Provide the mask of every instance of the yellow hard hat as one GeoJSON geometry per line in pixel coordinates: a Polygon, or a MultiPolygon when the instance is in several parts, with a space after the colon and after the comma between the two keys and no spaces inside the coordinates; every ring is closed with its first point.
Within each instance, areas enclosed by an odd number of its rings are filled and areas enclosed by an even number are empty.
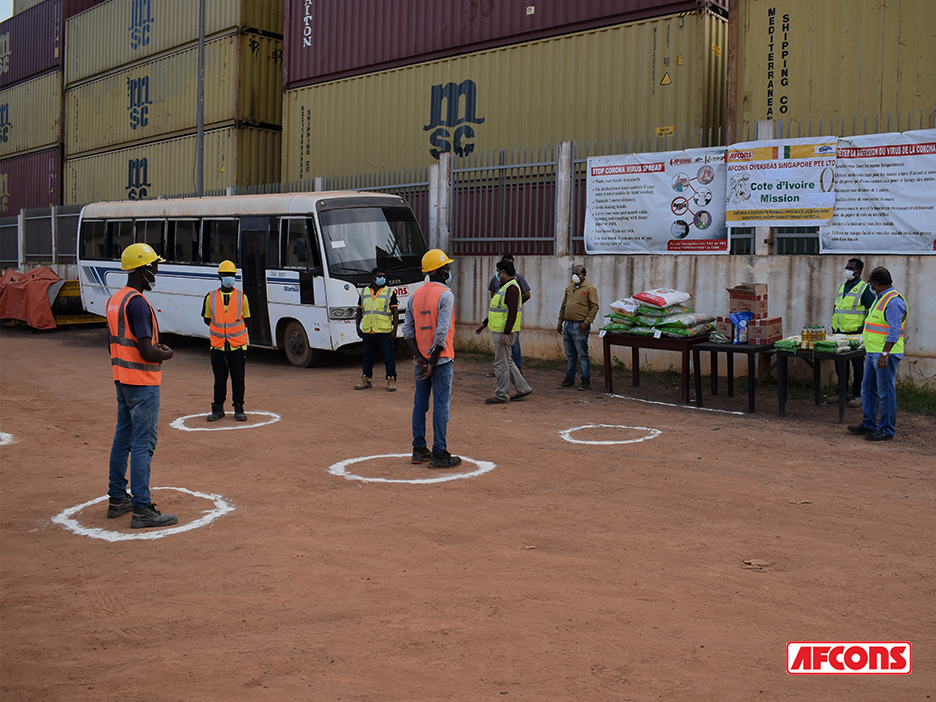
{"type": "Polygon", "coordinates": [[[125,248],[121,256],[121,269],[127,271],[152,264],[154,262],[163,263],[164,259],[157,255],[153,248],[149,245],[144,243],[135,243],[125,248]]]}
{"type": "Polygon", "coordinates": [[[217,273],[236,273],[236,267],[234,263],[229,260],[225,260],[219,265],[217,273]]]}
{"type": "Polygon", "coordinates": [[[445,265],[454,262],[440,249],[433,249],[426,252],[422,259],[422,273],[429,273],[440,268],[445,265]]]}

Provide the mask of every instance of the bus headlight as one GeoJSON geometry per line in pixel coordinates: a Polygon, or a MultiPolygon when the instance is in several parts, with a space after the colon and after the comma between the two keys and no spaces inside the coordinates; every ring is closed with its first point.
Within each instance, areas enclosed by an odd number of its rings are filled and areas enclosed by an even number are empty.
{"type": "Polygon", "coordinates": [[[348,320],[356,318],[357,308],[355,307],[332,307],[328,309],[328,315],[330,319],[348,320]]]}

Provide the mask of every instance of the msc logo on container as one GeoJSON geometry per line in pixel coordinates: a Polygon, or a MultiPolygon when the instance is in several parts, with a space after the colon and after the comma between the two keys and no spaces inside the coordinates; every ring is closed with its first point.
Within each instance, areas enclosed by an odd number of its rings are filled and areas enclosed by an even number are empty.
{"type": "Polygon", "coordinates": [[[792,675],[910,675],[912,667],[911,658],[912,645],[908,642],[788,642],[786,652],[787,672],[792,675]]]}
{"type": "Polygon", "coordinates": [[[7,143],[9,140],[11,131],[13,126],[10,122],[9,117],[9,103],[0,104],[0,143],[7,143]]]}
{"type": "Polygon", "coordinates": [[[470,124],[482,124],[485,119],[476,117],[476,84],[471,80],[466,80],[460,84],[450,83],[431,87],[431,108],[430,123],[422,128],[426,131],[435,130],[428,136],[432,147],[429,153],[437,160],[441,153],[454,152],[457,156],[464,157],[474,150],[474,143],[465,143],[465,140],[474,139],[475,133],[470,124]],[[460,115],[460,105],[464,106],[464,112],[460,115]]]}
{"type": "Polygon", "coordinates": [[[9,71],[11,58],[12,54],[10,36],[10,32],[0,35],[0,74],[3,74],[9,71]]]}
{"type": "Polygon", "coordinates": [[[130,42],[132,50],[136,50],[149,44],[151,36],[151,32],[153,21],[151,9],[151,0],[132,0],[131,9],[130,42]]]}
{"type": "Polygon", "coordinates": [[[0,212],[6,213],[9,206],[9,174],[3,172],[0,176],[0,212]]]}
{"type": "Polygon", "coordinates": [[[148,196],[148,188],[152,186],[148,179],[148,166],[147,157],[135,159],[129,159],[128,164],[128,180],[126,188],[127,192],[127,196],[129,200],[142,200],[148,196]]]}
{"type": "Polygon", "coordinates": [[[142,128],[148,126],[148,113],[149,107],[152,103],[149,94],[149,76],[145,76],[138,78],[128,78],[128,83],[129,101],[128,110],[130,114],[130,125],[132,129],[142,128]]]}

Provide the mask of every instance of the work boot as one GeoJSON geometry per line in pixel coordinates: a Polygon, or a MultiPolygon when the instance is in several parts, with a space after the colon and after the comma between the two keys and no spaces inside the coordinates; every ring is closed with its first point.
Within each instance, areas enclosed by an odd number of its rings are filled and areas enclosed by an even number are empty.
{"type": "Polygon", "coordinates": [[[360,384],[353,387],[356,390],[361,390],[368,389],[372,388],[372,379],[366,375],[362,375],[360,384]]]}
{"type": "Polygon", "coordinates": [[[178,520],[177,516],[173,514],[161,514],[156,508],[155,503],[151,503],[141,510],[134,507],[131,522],[131,528],[141,528],[170,526],[176,524],[178,520]]]}
{"type": "Polygon", "coordinates": [[[574,380],[565,377],[558,387],[561,389],[570,388],[574,386],[574,380]]]}
{"type": "Polygon", "coordinates": [[[827,404],[835,404],[839,403],[839,395],[837,394],[835,395],[825,396],[823,402],[827,404]]]}
{"type": "Polygon", "coordinates": [[[110,497],[107,515],[108,518],[117,518],[132,510],[131,495],[126,493],[122,498],[116,498],[110,497]]]}
{"type": "Polygon", "coordinates": [[[428,447],[413,447],[412,462],[414,464],[421,464],[431,460],[432,453],[428,447]]]}
{"type": "Polygon", "coordinates": [[[578,389],[578,390],[583,391],[589,390],[590,388],[590,379],[583,379],[578,389]]]}
{"type": "Polygon", "coordinates": [[[446,451],[440,452],[432,451],[430,461],[430,469],[451,468],[459,465],[463,460],[459,457],[453,455],[446,451]]]}
{"type": "Polygon", "coordinates": [[[861,398],[859,397],[853,397],[847,401],[847,406],[851,408],[858,408],[862,407],[861,398]]]}
{"type": "Polygon", "coordinates": [[[211,407],[211,413],[207,417],[207,421],[212,422],[217,421],[224,417],[225,413],[222,405],[212,404],[211,407]]]}
{"type": "Polygon", "coordinates": [[[247,420],[247,416],[245,413],[242,405],[235,405],[234,410],[234,416],[236,421],[242,422],[247,420]]]}
{"type": "Polygon", "coordinates": [[[387,392],[395,392],[397,388],[396,387],[396,378],[388,377],[387,380],[387,392]]]}

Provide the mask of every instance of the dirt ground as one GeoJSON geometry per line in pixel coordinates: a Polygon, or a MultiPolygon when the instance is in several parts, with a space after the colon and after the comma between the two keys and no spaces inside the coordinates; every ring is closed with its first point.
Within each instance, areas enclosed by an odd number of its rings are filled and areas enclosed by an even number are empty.
{"type": "MultiPolygon", "coordinates": [[[[614,387],[622,395],[674,404],[655,404],[605,395],[597,366],[592,391],[559,390],[556,371],[526,370],[535,393],[522,402],[491,407],[481,401],[494,393],[488,365],[457,360],[449,432],[449,450],[471,459],[459,472],[432,471],[409,464],[412,368],[401,361],[399,392],[351,390],[361,372],[354,358],[331,358],[323,368],[290,368],[281,352],[250,351],[246,411],[274,413],[280,420],[257,414],[237,425],[230,414],[210,431],[183,431],[170,425],[183,415],[188,428],[206,429],[212,379],[205,340],[171,338],[176,355],[164,365],[159,442],[152,469],[153,501],[180,521],[168,530],[130,530],[130,515],[108,521],[103,500],[75,512],[71,529],[52,519],[106,494],[108,457],[117,410],[102,327],[34,334],[23,328],[4,328],[0,337],[0,429],[16,441],[0,447],[0,694],[3,700],[224,700],[657,700],[924,700],[936,697],[936,421],[900,415],[897,440],[877,445],[847,434],[834,407],[790,400],[787,418],[778,418],[776,402],[760,402],[755,415],[680,407],[677,389],[632,387],[622,372],[614,387]],[[785,671],[785,644],[801,641],[911,641],[914,672],[905,676],[789,676],[785,671]],[[365,481],[328,472],[342,460],[373,457],[344,467],[365,481]],[[407,482],[471,474],[475,476],[441,482],[407,482]]],[[[743,412],[747,396],[726,397],[723,392],[706,406],[743,412]]]]}

